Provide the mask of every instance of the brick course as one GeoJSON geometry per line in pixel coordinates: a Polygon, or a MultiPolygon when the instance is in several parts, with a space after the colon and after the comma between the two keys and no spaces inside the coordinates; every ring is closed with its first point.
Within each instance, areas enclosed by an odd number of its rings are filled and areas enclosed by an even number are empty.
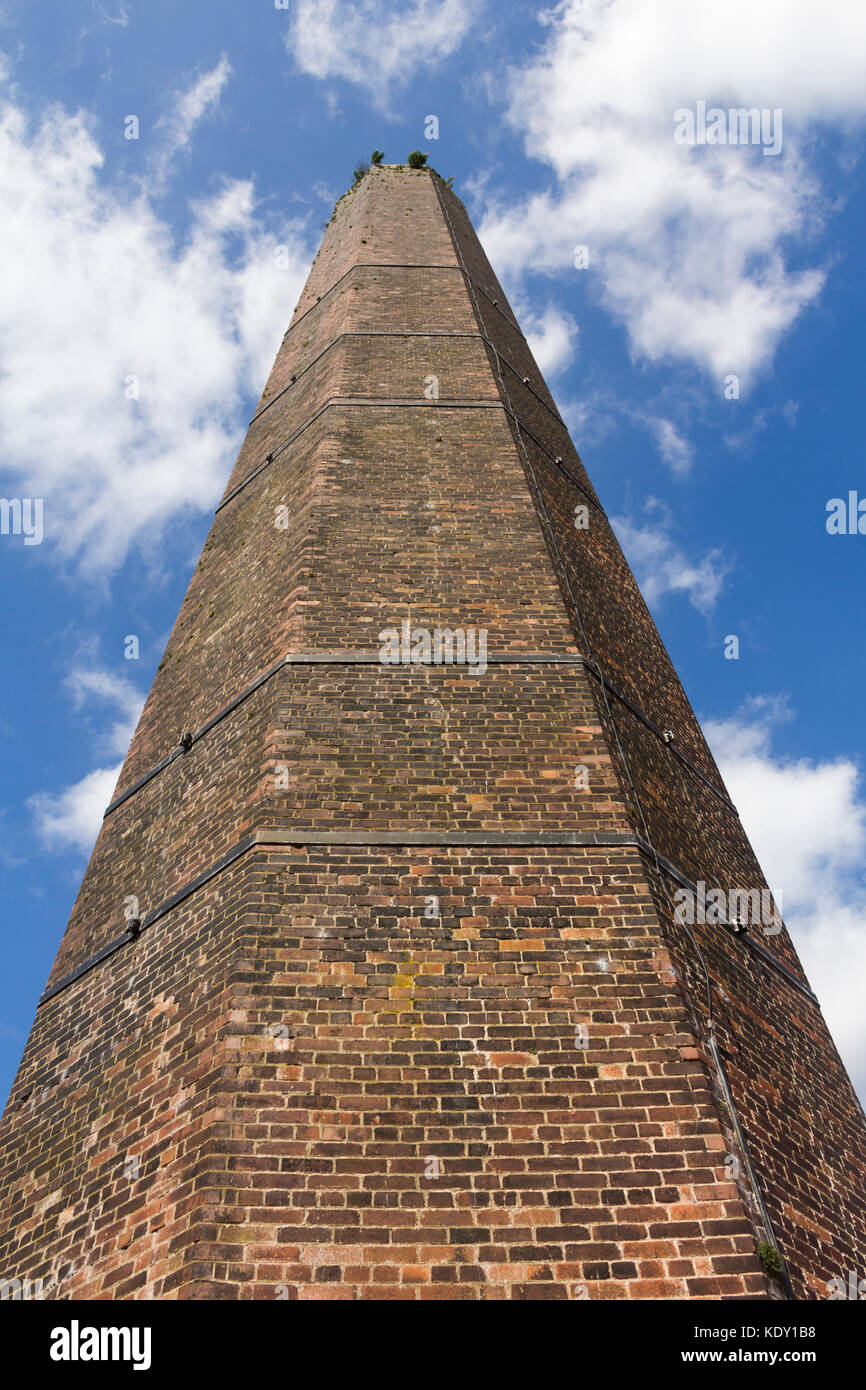
{"type": "Polygon", "coordinates": [[[703,957],[713,984],[714,1030],[760,1191],[796,1297],[826,1296],[826,1279],[866,1270],[864,1119],[786,931],[750,943],[721,926],[684,930],[671,914],[672,877],[759,889],[765,882],[687,699],[548,389],[458,199],[428,171],[376,168],[339,202],[224,494],[136,732],[73,911],[0,1128],[0,1277],[48,1278],[48,1297],[258,1299],[777,1298],[784,1293],[755,1255],[766,1233],[710,1045],[703,957]],[[488,669],[378,664],[379,632],[408,620],[412,626],[487,629],[488,669]],[[136,784],[261,676],[258,687],[135,791],[136,784]],[[146,927],[127,942],[124,901],[136,895],[146,927]],[[589,530],[574,530],[576,504],[590,505],[589,530]]]}

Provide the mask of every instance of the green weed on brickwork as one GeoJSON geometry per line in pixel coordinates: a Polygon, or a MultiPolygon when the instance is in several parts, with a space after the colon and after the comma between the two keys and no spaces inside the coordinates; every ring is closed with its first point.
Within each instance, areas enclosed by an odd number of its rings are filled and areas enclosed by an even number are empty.
{"type": "MultiPolygon", "coordinates": [[[[323,230],[333,222],[340,204],[358,186],[373,167],[380,167],[384,159],[384,152],[376,148],[372,153],[370,160],[360,159],[353,170],[353,183],[338,200],[328,222],[322,224],[323,230]]],[[[448,188],[453,190],[453,176],[444,179],[432,166],[427,165],[428,155],[417,150],[410,153],[407,162],[409,168],[416,169],[426,169],[448,188]]]]}
{"type": "Polygon", "coordinates": [[[768,1274],[775,1275],[779,1274],[783,1267],[783,1260],[778,1250],[767,1242],[760,1242],[757,1247],[758,1257],[763,1267],[768,1274]]]}

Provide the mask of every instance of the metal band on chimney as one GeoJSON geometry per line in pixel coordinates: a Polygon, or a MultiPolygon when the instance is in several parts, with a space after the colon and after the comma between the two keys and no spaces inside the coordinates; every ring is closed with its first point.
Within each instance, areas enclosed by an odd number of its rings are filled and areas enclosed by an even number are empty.
{"type": "MultiPolygon", "coordinates": [[[[116,937],[45,991],[38,1002],[40,1007],[50,1001],[123,947],[139,939],[143,932],[254,848],[302,846],[373,848],[427,847],[432,848],[569,848],[573,849],[636,848],[651,862],[657,862],[678,883],[696,893],[698,887],[671,863],[657,855],[642,837],[629,832],[505,831],[376,831],[343,829],[326,831],[294,828],[260,829],[241,841],[212,865],[183,886],[157,907],[144,915],[138,926],[116,937]]],[[[818,999],[807,985],[784,963],[746,931],[730,937],[745,946],[813,1004],[820,1007],[818,999]]]]}
{"type": "MultiPolygon", "coordinates": [[[[182,743],[138,778],[109,804],[103,815],[104,820],[187,751],[283,668],[293,665],[378,665],[384,670],[422,669],[421,665],[411,667],[381,662],[377,653],[361,651],[290,653],[269,668],[196,731],[186,736],[182,743]]],[[[622,703],[655,735],[663,741],[673,755],[698,777],[705,786],[736,815],[736,808],[724,792],[713,783],[676,745],[666,738],[664,732],[627,697],[617,690],[602,674],[596,664],[579,653],[492,653],[487,656],[487,665],[564,665],[584,668],[598,680],[604,682],[609,693],[622,703]]],[[[472,670],[457,664],[447,666],[448,671],[472,670]]],[[[424,663],[423,669],[436,670],[446,668],[424,663]]]]}

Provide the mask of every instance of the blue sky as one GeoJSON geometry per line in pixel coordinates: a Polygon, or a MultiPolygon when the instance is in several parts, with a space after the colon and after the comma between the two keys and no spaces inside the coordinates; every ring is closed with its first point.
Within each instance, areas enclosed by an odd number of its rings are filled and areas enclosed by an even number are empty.
{"type": "Polygon", "coordinates": [[[866,897],[862,698],[866,664],[866,535],[828,535],[827,502],[855,490],[865,499],[863,351],[866,293],[862,143],[866,102],[866,16],[848,0],[733,0],[723,7],[678,0],[575,0],[550,8],[453,0],[403,4],[252,0],[247,3],[70,0],[49,8],[0,0],[0,496],[44,499],[43,542],[0,534],[2,973],[0,977],[0,1090],[5,1096],[132,730],[251,413],[334,203],[350,182],[354,163],[378,146],[395,163],[419,146],[463,198],[535,349],[710,740],[861,1095],[866,1094],[866,897]],[[674,141],[675,112],[698,104],[782,111],[782,153],[732,144],[682,147],[674,141]],[[139,659],[124,659],[127,636],[139,638],[139,659]],[[739,637],[739,659],[724,658],[727,636],[739,637]],[[424,138],[428,116],[439,118],[438,138],[424,138]],[[724,395],[729,375],[739,377],[739,398],[724,395]],[[575,247],[587,246],[589,266],[576,268],[575,247]],[[135,115],[139,139],[124,138],[135,115]]]}

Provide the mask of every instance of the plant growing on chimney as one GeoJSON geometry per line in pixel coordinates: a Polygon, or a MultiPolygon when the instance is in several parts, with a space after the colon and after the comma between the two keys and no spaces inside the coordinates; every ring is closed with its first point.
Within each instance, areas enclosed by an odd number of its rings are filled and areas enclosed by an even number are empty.
{"type": "Polygon", "coordinates": [[[783,1267],[782,1257],[777,1249],[767,1242],[760,1242],[757,1247],[758,1258],[767,1273],[773,1275],[779,1274],[783,1267]]]}

